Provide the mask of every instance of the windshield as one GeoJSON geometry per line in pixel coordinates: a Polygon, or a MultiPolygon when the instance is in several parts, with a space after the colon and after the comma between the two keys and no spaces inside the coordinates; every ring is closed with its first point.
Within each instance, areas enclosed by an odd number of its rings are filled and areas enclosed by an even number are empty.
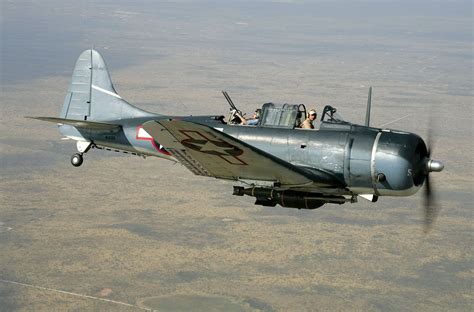
{"type": "Polygon", "coordinates": [[[337,109],[329,105],[328,105],[326,106],[325,106],[321,117],[321,121],[330,122],[345,122],[343,117],[338,113],[337,114],[337,109]]]}
{"type": "Polygon", "coordinates": [[[304,111],[300,111],[300,105],[296,104],[283,104],[265,103],[262,107],[262,111],[261,126],[266,127],[291,128],[293,128],[301,123],[301,116],[304,116],[304,111]]]}

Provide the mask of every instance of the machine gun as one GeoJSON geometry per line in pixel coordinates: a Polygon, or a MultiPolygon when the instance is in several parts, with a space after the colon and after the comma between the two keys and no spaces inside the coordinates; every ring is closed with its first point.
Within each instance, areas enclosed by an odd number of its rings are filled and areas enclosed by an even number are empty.
{"type": "Polygon", "coordinates": [[[238,116],[243,116],[242,112],[241,111],[237,109],[232,100],[226,91],[222,91],[222,93],[226,99],[230,106],[230,113],[228,119],[228,123],[233,124],[238,124],[242,122],[241,117],[238,116]]]}

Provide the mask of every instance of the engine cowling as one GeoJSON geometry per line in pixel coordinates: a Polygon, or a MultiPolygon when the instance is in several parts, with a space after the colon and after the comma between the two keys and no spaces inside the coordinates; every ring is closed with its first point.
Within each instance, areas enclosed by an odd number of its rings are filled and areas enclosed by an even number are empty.
{"type": "Polygon", "coordinates": [[[402,132],[387,130],[379,130],[374,137],[373,133],[360,136],[354,133],[349,143],[349,161],[348,172],[345,176],[349,178],[347,182],[349,189],[354,192],[359,194],[368,193],[383,196],[407,196],[416,193],[421,187],[425,179],[427,155],[428,155],[426,145],[420,137],[412,133],[402,132]]]}

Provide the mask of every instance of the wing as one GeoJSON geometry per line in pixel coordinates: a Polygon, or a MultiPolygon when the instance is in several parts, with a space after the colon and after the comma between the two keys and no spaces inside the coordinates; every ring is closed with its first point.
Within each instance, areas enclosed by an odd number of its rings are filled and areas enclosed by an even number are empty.
{"type": "Polygon", "coordinates": [[[215,129],[201,124],[179,120],[156,120],[144,123],[143,127],[155,140],[160,142],[173,156],[190,170],[197,175],[210,176],[217,178],[244,181],[266,181],[280,187],[287,188],[314,185],[325,187],[339,185],[332,176],[317,177],[312,173],[254,147],[215,129]]]}
{"type": "Polygon", "coordinates": [[[25,117],[27,118],[34,119],[51,122],[63,125],[70,125],[75,127],[79,129],[98,130],[110,130],[119,129],[122,125],[101,122],[97,122],[80,120],[67,119],[63,118],[49,117],[25,117]]]}

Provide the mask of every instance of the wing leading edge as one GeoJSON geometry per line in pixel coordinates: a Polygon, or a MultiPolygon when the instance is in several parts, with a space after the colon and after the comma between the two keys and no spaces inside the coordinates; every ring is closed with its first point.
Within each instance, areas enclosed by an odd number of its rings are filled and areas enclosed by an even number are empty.
{"type": "Polygon", "coordinates": [[[197,175],[209,176],[223,179],[238,180],[242,181],[249,180],[273,182],[275,186],[285,188],[311,186],[328,187],[340,186],[340,182],[330,174],[322,172],[317,176],[312,173],[254,147],[215,129],[204,125],[182,120],[155,120],[144,123],[143,127],[155,140],[160,142],[173,156],[190,170],[197,175]]]}

